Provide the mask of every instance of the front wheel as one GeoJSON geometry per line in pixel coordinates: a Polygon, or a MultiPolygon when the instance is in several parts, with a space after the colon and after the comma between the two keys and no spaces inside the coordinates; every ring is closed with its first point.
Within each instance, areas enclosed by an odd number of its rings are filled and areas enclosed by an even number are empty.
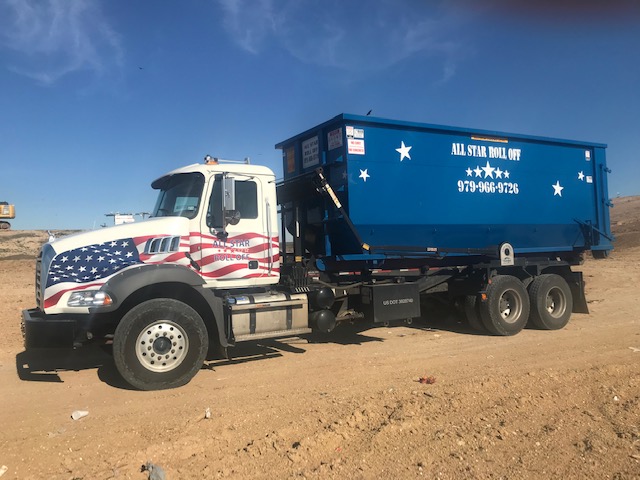
{"type": "Polygon", "coordinates": [[[486,328],[495,335],[508,336],[517,334],[523,329],[528,320],[530,308],[529,297],[523,284],[517,277],[506,275],[498,275],[493,277],[486,290],[487,299],[480,304],[480,310],[482,321],[486,328]]]}
{"type": "Polygon", "coordinates": [[[152,299],[138,305],[125,314],[115,331],[113,346],[114,361],[119,372],[126,382],[141,390],[157,390],[179,387],[189,382],[202,366],[208,350],[208,335],[206,327],[200,315],[192,308],[182,302],[172,299],[152,299]]]}

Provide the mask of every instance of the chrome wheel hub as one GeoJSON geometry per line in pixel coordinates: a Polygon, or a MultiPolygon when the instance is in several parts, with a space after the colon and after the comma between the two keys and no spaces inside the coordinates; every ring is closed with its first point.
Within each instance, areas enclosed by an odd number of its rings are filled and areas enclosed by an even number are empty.
{"type": "Polygon", "coordinates": [[[136,342],[136,354],[137,358],[144,367],[151,371],[160,373],[170,371],[174,369],[182,363],[188,351],[188,338],[181,326],[167,320],[155,322],[147,326],[138,336],[136,342]]]}

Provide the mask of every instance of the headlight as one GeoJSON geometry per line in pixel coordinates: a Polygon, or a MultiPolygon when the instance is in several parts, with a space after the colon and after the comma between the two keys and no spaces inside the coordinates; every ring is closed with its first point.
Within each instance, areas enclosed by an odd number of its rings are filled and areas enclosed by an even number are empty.
{"type": "Polygon", "coordinates": [[[104,306],[111,305],[113,302],[112,298],[104,291],[83,291],[81,292],[76,292],[72,293],[67,303],[68,306],[73,307],[104,306]]]}

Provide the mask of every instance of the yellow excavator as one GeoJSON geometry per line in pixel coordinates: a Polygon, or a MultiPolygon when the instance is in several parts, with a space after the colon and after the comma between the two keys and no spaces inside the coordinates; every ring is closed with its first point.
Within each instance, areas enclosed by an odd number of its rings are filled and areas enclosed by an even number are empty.
{"type": "Polygon", "coordinates": [[[9,229],[12,225],[5,219],[11,219],[15,218],[15,206],[7,203],[9,202],[0,201],[0,229],[9,229]]]}

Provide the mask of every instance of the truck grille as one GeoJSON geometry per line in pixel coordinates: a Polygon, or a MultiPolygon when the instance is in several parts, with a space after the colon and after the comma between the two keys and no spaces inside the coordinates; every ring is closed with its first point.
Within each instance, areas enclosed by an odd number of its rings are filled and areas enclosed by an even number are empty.
{"type": "Polygon", "coordinates": [[[40,310],[42,306],[42,297],[41,281],[42,265],[42,249],[38,256],[36,261],[35,278],[35,287],[36,305],[40,310]]]}

